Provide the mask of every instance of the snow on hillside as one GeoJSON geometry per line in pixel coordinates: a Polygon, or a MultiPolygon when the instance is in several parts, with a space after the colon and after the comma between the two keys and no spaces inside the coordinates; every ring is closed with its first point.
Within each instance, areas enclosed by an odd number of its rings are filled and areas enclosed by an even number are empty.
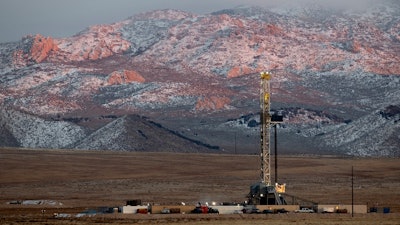
{"type": "Polygon", "coordinates": [[[399,133],[400,129],[400,114],[395,114],[390,117],[385,117],[382,110],[374,112],[348,124],[342,126],[338,129],[326,134],[322,139],[321,143],[340,149],[350,155],[369,156],[396,156],[399,146],[398,144],[392,143],[391,139],[398,140],[400,139],[399,133]]]}
{"type": "Polygon", "coordinates": [[[13,110],[4,110],[0,110],[0,126],[4,129],[8,129],[13,136],[19,141],[20,147],[31,148],[49,148],[56,149],[65,148],[73,144],[86,135],[85,129],[72,123],[60,121],[49,121],[32,115],[26,114],[13,110]]]}
{"type": "MultiPolygon", "coordinates": [[[[400,142],[397,120],[384,118],[379,113],[391,105],[398,106],[400,93],[400,37],[400,8],[396,1],[384,1],[358,10],[338,8],[331,10],[315,5],[301,5],[285,8],[238,7],[203,15],[197,15],[175,10],[160,10],[132,16],[123,21],[108,25],[94,25],[72,37],[56,39],[39,35],[24,36],[20,42],[0,44],[0,103],[3,110],[1,120],[4,135],[9,143],[19,142],[22,147],[40,147],[57,148],[72,147],[79,142],[79,148],[102,149],[144,149],[138,146],[158,147],[143,137],[150,137],[140,126],[147,127],[147,122],[120,115],[139,114],[149,116],[160,124],[167,123],[170,130],[154,131],[171,139],[169,149],[182,149],[186,142],[176,137],[175,130],[188,133],[191,139],[216,146],[222,143],[226,149],[233,148],[232,131],[254,151],[248,142],[258,142],[257,123],[259,92],[259,71],[272,71],[272,108],[286,112],[282,132],[287,136],[285,146],[322,153],[338,152],[342,154],[397,156],[400,142]],[[72,123],[62,120],[72,118],[87,118],[84,124],[79,120],[72,123]],[[103,112],[111,113],[112,119],[102,121],[103,112]],[[129,135],[135,135],[137,142],[131,140],[129,135]]],[[[200,150],[193,146],[191,152],[200,150]]],[[[155,143],[162,143],[155,136],[155,143]]]]}

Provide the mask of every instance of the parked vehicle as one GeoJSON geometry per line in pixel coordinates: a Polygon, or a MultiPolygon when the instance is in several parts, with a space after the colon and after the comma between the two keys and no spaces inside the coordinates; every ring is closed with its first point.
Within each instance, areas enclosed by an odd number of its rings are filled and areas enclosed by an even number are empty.
{"type": "Polygon", "coordinates": [[[327,207],[329,208],[324,208],[322,209],[322,213],[334,213],[335,209],[332,207],[327,207]]]}
{"type": "Polygon", "coordinates": [[[170,213],[170,209],[167,208],[163,208],[161,211],[162,214],[170,214],[171,212],[170,213]]]}
{"type": "Polygon", "coordinates": [[[262,212],[257,208],[253,207],[245,207],[242,211],[244,212],[242,213],[251,214],[258,214],[262,212]]]}
{"type": "Polygon", "coordinates": [[[283,208],[281,209],[276,209],[276,213],[288,213],[289,211],[283,208]]]}
{"type": "Polygon", "coordinates": [[[210,213],[214,213],[219,214],[219,210],[217,209],[212,208],[207,206],[197,206],[196,208],[191,211],[191,213],[201,213],[205,214],[210,213]]]}
{"type": "Polygon", "coordinates": [[[254,208],[252,209],[251,209],[249,213],[252,214],[260,214],[261,212],[258,208],[254,208]]]}
{"type": "Polygon", "coordinates": [[[264,214],[273,214],[274,212],[274,211],[270,209],[266,209],[261,212],[264,214]]]}
{"type": "Polygon", "coordinates": [[[208,212],[209,213],[214,213],[219,214],[219,210],[217,209],[216,209],[209,207],[208,212]]]}
{"type": "Polygon", "coordinates": [[[314,210],[309,208],[302,208],[298,210],[295,210],[296,213],[314,213],[314,210]]]}
{"type": "Polygon", "coordinates": [[[241,210],[234,210],[233,214],[243,214],[243,211],[241,210]]]}
{"type": "Polygon", "coordinates": [[[148,214],[149,212],[147,208],[139,208],[141,209],[137,209],[137,213],[140,214],[148,214]]]}
{"type": "Polygon", "coordinates": [[[208,211],[209,210],[205,211],[204,212],[203,207],[198,207],[194,208],[191,212],[192,213],[199,214],[203,213],[207,213],[208,211]]]}

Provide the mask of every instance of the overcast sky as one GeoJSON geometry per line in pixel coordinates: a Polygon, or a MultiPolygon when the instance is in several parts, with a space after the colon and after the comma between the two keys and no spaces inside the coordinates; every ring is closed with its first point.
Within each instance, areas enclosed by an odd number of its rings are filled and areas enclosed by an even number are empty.
{"type": "Polygon", "coordinates": [[[64,37],[73,35],[91,25],[100,24],[108,24],[122,20],[139,13],[159,9],[177,9],[202,14],[208,13],[222,9],[234,7],[243,4],[253,4],[257,5],[257,2],[265,2],[262,0],[0,0],[0,42],[17,41],[27,34],[34,34],[39,33],[46,36],[59,37],[64,37]]]}
{"type": "MultiPolygon", "coordinates": [[[[241,5],[253,5],[268,6],[276,2],[291,1],[289,0],[0,0],[0,43],[20,40],[24,35],[40,33],[45,36],[60,37],[64,37],[71,36],[92,25],[101,24],[108,24],[122,20],[139,13],[160,9],[176,9],[201,14],[207,14],[222,9],[232,8],[241,5]]],[[[316,1],[339,2],[355,2],[355,0],[313,0],[316,1]]],[[[293,1],[311,1],[309,0],[290,0],[293,1]]],[[[358,2],[369,0],[357,0],[358,2]]]]}

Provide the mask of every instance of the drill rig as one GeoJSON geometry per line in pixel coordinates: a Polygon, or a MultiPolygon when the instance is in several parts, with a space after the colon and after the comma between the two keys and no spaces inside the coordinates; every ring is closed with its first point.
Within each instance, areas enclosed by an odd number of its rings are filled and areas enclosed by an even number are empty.
{"type": "Polygon", "coordinates": [[[256,205],[281,205],[286,204],[285,200],[280,194],[285,192],[285,185],[280,185],[277,183],[274,185],[271,184],[271,168],[270,145],[270,130],[271,126],[282,121],[272,121],[273,116],[270,113],[270,95],[271,97],[270,84],[271,74],[268,72],[261,72],[260,75],[261,80],[260,95],[260,120],[261,128],[260,126],[261,138],[261,152],[260,150],[261,165],[260,182],[255,184],[251,185],[250,190],[248,197],[248,203],[256,205]]]}

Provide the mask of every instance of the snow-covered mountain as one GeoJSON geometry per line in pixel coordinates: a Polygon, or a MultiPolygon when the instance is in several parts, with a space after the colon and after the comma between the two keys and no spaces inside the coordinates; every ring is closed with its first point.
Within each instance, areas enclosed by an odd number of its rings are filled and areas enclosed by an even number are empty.
{"type": "Polygon", "coordinates": [[[272,108],[284,116],[285,123],[279,128],[282,151],[300,153],[365,155],[378,156],[400,156],[399,118],[400,94],[400,5],[395,1],[387,0],[356,10],[330,9],[315,5],[263,9],[259,7],[240,7],[218,11],[207,15],[199,15],[173,10],[155,11],[136,15],[118,23],[92,26],[74,36],[58,39],[36,35],[27,36],[16,42],[0,44],[0,103],[2,107],[0,118],[0,145],[9,146],[52,148],[106,149],[137,151],[173,151],[185,151],[186,146],[194,151],[211,151],[258,153],[259,71],[272,71],[272,108]],[[147,137],[151,132],[164,136],[161,141],[155,138],[145,141],[141,132],[147,137]],[[145,126],[147,120],[152,121],[160,126],[145,126]],[[133,114],[149,118],[139,121],[133,114]],[[169,147],[163,146],[163,141],[170,143],[169,147]]]}

